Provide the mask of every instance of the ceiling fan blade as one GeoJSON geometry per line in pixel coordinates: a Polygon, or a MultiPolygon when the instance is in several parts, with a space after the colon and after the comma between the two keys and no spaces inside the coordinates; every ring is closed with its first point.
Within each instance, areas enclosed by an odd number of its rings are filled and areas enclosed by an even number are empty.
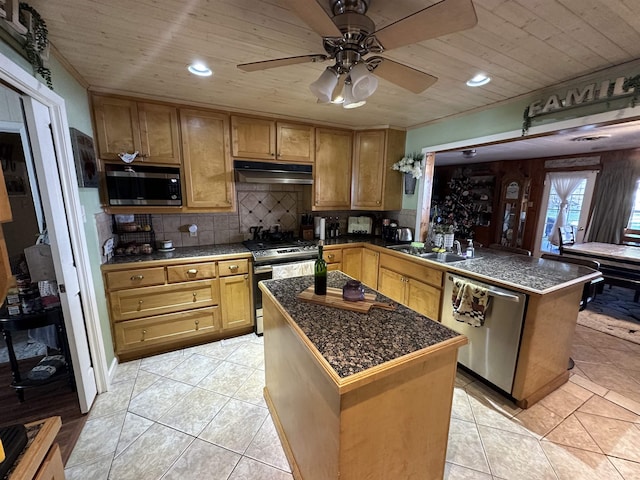
{"type": "Polygon", "coordinates": [[[285,0],[284,2],[288,7],[292,11],[318,34],[323,37],[342,37],[342,33],[334,23],[331,18],[316,0],[285,0]]]}
{"type": "Polygon", "coordinates": [[[389,25],[375,32],[375,36],[381,45],[387,50],[423,41],[470,28],[476,25],[478,20],[472,0],[443,0],[389,25]]]}
{"type": "Polygon", "coordinates": [[[377,57],[373,57],[370,59],[379,59],[380,63],[374,68],[373,73],[380,77],[412,92],[417,94],[422,92],[434,84],[437,80],[437,78],[408,66],[385,58],[377,57]]]}
{"type": "Polygon", "coordinates": [[[309,55],[297,56],[270,60],[240,64],[236,67],[246,72],[250,72],[279,67],[303,63],[312,62],[312,63],[325,61],[328,57],[322,54],[313,54],[309,55]]]}

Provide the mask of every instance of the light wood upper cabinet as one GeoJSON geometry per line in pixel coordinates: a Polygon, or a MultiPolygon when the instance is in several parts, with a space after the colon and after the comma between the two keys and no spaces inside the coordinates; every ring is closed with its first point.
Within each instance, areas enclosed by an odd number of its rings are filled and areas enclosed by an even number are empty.
{"type": "Polygon", "coordinates": [[[406,135],[404,131],[387,129],[389,130],[370,130],[355,132],[355,149],[353,161],[352,190],[351,208],[364,210],[397,209],[402,209],[402,174],[391,169],[392,164],[401,159],[404,153],[405,139],[406,135]]]}
{"type": "Polygon", "coordinates": [[[231,123],[232,147],[232,154],[234,158],[242,158],[272,160],[276,158],[276,123],[274,120],[235,116],[231,116],[231,123]]]}
{"type": "Polygon", "coordinates": [[[180,109],[180,116],[184,162],[183,167],[184,171],[186,207],[192,209],[205,208],[209,210],[224,211],[233,211],[235,207],[235,186],[233,176],[232,160],[229,154],[229,117],[225,114],[202,110],[180,109]]]}
{"type": "Polygon", "coordinates": [[[313,163],[315,156],[315,144],[314,127],[309,125],[285,123],[277,122],[277,159],[280,161],[287,161],[307,163],[313,163]]]}
{"type": "Polygon", "coordinates": [[[316,156],[313,171],[314,182],[313,187],[313,210],[340,209],[349,209],[351,193],[351,166],[353,135],[351,131],[320,128],[316,128],[315,136],[316,140],[316,156]]]}
{"type": "Polygon", "coordinates": [[[284,162],[313,163],[315,151],[314,127],[309,125],[281,122],[268,119],[237,116],[231,116],[232,154],[234,158],[242,158],[258,160],[275,160],[284,162]]]}
{"type": "Polygon", "coordinates": [[[114,97],[98,95],[92,96],[98,147],[98,152],[100,160],[119,160],[118,153],[127,153],[140,152],[133,162],[144,162],[161,164],[179,165],[181,161],[177,108],[169,105],[149,103],[114,97]]]}

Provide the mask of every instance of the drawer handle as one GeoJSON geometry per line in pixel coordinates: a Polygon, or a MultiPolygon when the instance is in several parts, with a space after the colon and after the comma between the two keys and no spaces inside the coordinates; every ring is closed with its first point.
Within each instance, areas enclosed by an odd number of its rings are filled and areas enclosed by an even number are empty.
{"type": "Polygon", "coordinates": [[[199,328],[199,320],[195,320],[195,329],[198,330],[199,328]]]}
{"type": "Polygon", "coordinates": [[[239,268],[239,266],[237,265],[229,265],[229,270],[233,271],[237,271],[239,268]]]}
{"type": "Polygon", "coordinates": [[[139,275],[134,275],[130,277],[130,280],[133,281],[137,280],[141,280],[145,277],[141,274],[137,274],[139,275]]]}
{"type": "Polygon", "coordinates": [[[143,300],[139,300],[138,303],[138,311],[141,311],[142,310],[143,300]]]}
{"type": "Polygon", "coordinates": [[[195,276],[198,272],[198,270],[196,269],[189,269],[188,271],[187,269],[187,274],[191,276],[195,276]]]}
{"type": "Polygon", "coordinates": [[[142,337],[141,341],[145,341],[145,336],[147,332],[146,328],[145,330],[142,330],[142,337]]]}
{"type": "Polygon", "coordinates": [[[196,302],[197,300],[197,292],[194,292],[192,293],[193,297],[193,302],[196,302]]]}
{"type": "Polygon", "coordinates": [[[328,259],[332,260],[334,258],[334,254],[328,254],[327,257],[328,259]]]}

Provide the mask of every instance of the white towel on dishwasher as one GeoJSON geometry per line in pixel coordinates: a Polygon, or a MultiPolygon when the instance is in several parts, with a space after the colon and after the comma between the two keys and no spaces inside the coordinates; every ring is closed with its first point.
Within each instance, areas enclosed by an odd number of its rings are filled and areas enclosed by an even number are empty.
{"type": "Polygon", "coordinates": [[[488,289],[482,286],[454,277],[453,282],[452,303],[454,319],[460,322],[465,322],[474,327],[480,327],[484,325],[485,319],[485,311],[488,305],[489,300],[488,289]]]}
{"type": "Polygon", "coordinates": [[[308,261],[273,265],[272,270],[272,279],[277,279],[290,278],[300,276],[312,275],[314,272],[314,268],[315,260],[310,260],[308,261]]]}

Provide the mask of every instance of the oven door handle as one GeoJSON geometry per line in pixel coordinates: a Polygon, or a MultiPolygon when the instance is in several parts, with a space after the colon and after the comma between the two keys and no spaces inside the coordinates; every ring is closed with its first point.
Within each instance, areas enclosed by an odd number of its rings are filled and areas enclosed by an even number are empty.
{"type": "Polygon", "coordinates": [[[273,270],[271,265],[263,265],[261,266],[254,266],[254,270],[253,272],[254,274],[258,274],[271,273],[273,270]]]}

